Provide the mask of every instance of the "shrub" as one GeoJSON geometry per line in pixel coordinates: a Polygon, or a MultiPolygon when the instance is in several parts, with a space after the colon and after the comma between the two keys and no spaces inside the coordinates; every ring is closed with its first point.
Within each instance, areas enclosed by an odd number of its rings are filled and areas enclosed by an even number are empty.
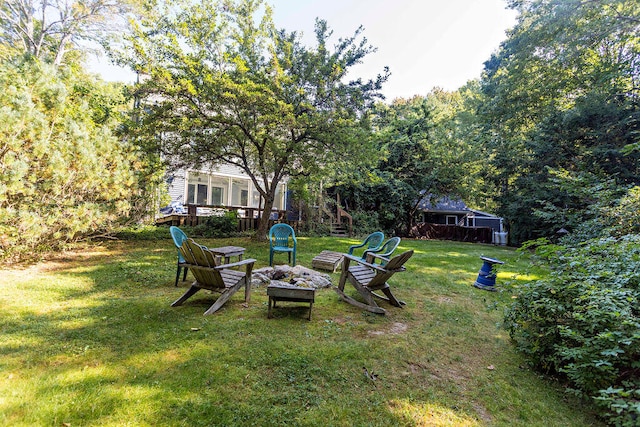
{"type": "Polygon", "coordinates": [[[356,235],[367,235],[376,231],[381,231],[378,212],[372,211],[356,211],[352,213],[354,233],[356,235]]]}
{"type": "Polygon", "coordinates": [[[206,218],[205,222],[194,227],[192,232],[194,236],[197,236],[209,238],[218,238],[234,236],[238,234],[238,219],[237,212],[233,211],[226,211],[223,215],[217,216],[211,216],[206,218]]]}
{"type": "Polygon", "coordinates": [[[515,301],[506,313],[505,324],[516,346],[529,357],[534,366],[546,372],[563,377],[568,381],[568,388],[577,394],[595,399],[605,415],[618,425],[636,425],[640,411],[640,273],[640,235],[629,235],[619,238],[607,238],[592,240],[575,247],[566,247],[554,245],[542,246],[536,251],[550,263],[552,273],[545,279],[532,282],[522,287],[515,301]]]}

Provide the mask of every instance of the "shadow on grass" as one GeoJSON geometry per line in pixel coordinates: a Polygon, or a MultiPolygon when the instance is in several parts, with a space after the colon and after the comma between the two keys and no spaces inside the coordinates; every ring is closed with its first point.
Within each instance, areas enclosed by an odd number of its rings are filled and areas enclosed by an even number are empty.
{"type": "MultiPolygon", "coordinates": [[[[477,274],[480,254],[514,260],[516,255],[508,249],[436,242],[404,241],[398,250],[416,249],[405,274],[394,276],[394,292],[409,303],[405,309],[390,309],[387,316],[372,315],[340,301],[332,289],[318,290],[311,321],[306,320],[308,305],[281,304],[268,320],[265,288],[254,288],[250,305],[245,306],[240,292],[218,313],[206,317],[201,314],[216,298],[203,292],[178,309],[168,305],[183,293],[188,281],[175,288],[175,249],[170,241],[107,244],[100,251],[79,253],[2,288],[0,355],[5,380],[0,386],[0,421],[9,425],[310,425],[480,425],[492,421],[513,425],[530,425],[543,412],[552,425],[579,425],[588,417],[558,398],[557,390],[539,392],[545,385],[535,376],[518,368],[520,361],[494,326],[500,315],[486,308],[488,303],[508,299],[508,295],[483,293],[465,284],[477,274]],[[481,392],[494,383],[502,384],[495,393],[508,393],[519,388],[533,394],[525,405],[520,398],[508,399],[505,404],[486,402],[481,392]],[[502,366],[498,374],[485,368],[490,362],[502,366]]],[[[351,240],[301,238],[300,264],[307,265],[323,249],[346,251],[351,240]]],[[[237,240],[202,242],[246,246],[247,255],[258,259],[258,267],[267,265],[267,244],[237,240]]],[[[331,277],[337,284],[339,272],[331,277]]]]}

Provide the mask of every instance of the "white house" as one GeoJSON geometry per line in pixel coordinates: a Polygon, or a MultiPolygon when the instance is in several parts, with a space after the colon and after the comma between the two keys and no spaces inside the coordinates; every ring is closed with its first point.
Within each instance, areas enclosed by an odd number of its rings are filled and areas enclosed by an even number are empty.
{"type": "MultiPolygon", "coordinates": [[[[168,190],[172,203],[177,202],[186,205],[190,204],[220,207],[231,207],[243,210],[247,208],[261,209],[265,203],[261,199],[260,194],[251,180],[241,169],[228,165],[222,165],[210,168],[182,170],[175,172],[168,177],[168,190]]],[[[287,183],[285,182],[278,185],[273,208],[277,210],[286,210],[287,183]]]]}

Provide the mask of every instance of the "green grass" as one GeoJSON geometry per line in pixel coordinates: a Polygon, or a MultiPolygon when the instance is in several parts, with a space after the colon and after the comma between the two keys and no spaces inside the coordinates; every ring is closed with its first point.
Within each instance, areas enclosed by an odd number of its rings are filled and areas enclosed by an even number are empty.
{"type": "MultiPolygon", "coordinates": [[[[601,425],[579,402],[566,397],[561,388],[527,369],[499,326],[504,306],[511,300],[510,292],[487,292],[471,287],[481,265],[480,254],[504,260],[497,283],[525,281],[536,277],[514,251],[499,247],[448,242],[403,240],[398,250],[416,250],[407,264],[408,271],[394,276],[391,283],[397,297],[408,302],[403,309],[390,307],[386,316],[373,315],[341,301],[332,289],[317,291],[312,320],[307,322],[305,306],[285,303],[267,320],[266,288],[254,288],[250,305],[244,307],[240,291],[220,311],[211,316],[202,315],[215,298],[204,291],[177,308],[168,305],[183,293],[188,282],[174,288],[176,251],[170,239],[140,242],[117,242],[83,248],[50,261],[20,269],[5,269],[0,287],[0,424],[15,426],[197,426],[201,425],[312,426],[569,426],[601,425]],[[363,367],[379,376],[375,381],[365,376],[363,367]]],[[[345,251],[355,240],[332,238],[299,238],[298,264],[310,266],[312,258],[323,249],[345,251]]],[[[268,245],[240,239],[201,240],[206,246],[237,245],[247,248],[246,256],[258,259],[256,268],[268,265],[268,245]]],[[[286,261],[286,254],[276,255],[276,263],[286,261]]],[[[333,274],[335,285],[340,274],[333,274]]]]}

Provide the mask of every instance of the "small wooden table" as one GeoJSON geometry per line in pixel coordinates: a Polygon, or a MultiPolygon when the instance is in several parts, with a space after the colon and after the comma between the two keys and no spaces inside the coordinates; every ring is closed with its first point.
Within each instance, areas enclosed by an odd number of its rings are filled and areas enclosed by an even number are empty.
{"type": "Polygon", "coordinates": [[[310,304],[308,318],[308,320],[311,320],[311,312],[315,297],[315,288],[306,288],[293,285],[279,284],[272,284],[267,287],[267,295],[269,296],[268,307],[268,318],[271,318],[272,305],[275,308],[277,301],[304,302],[310,304]]]}
{"type": "Polygon", "coordinates": [[[312,268],[324,270],[331,271],[335,273],[337,269],[341,264],[343,258],[343,254],[338,252],[324,250],[320,254],[313,258],[312,263],[312,268]]]}
{"type": "Polygon", "coordinates": [[[231,246],[222,246],[224,247],[211,248],[207,248],[217,256],[224,258],[224,264],[228,264],[230,262],[230,258],[234,256],[238,256],[238,261],[242,261],[245,248],[241,247],[231,246]]]}

